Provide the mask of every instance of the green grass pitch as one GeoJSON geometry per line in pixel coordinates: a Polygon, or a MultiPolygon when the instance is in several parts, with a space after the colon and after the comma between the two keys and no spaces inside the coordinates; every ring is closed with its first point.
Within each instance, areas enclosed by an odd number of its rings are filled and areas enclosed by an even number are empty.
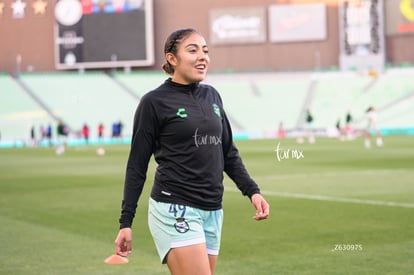
{"type": "MultiPolygon", "coordinates": [[[[239,150],[250,173],[260,186],[271,206],[271,215],[268,220],[259,222],[253,220],[254,211],[248,199],[242,196],[229,179],[225,178],[224,210],[225,216],[220,254],[216,274],[411,274],[414,269],[414,138],[407,136],[385,136],[385,147],[364,149],[362,139],[344,142],[334,139],[317,139],[315,144],[297,144],[293,139],[236,141],[239,150]],[[283,159],[278,159],[276,150],[278,143],[283,159]]],[[[95,146],[69,147],[63,155],[57,157],[53,148],[20,148],[0,149],[0,274],[168,274],[167,267],[161,265],[147,227],[147,203],[155,164],[151,162],[148,178],[133,226],[133,252],[127,265],[104,265],[103,260],[114,252],[114,240],[117,233],[125,167],[129,146],[125,145],[105,146],[106,156],[97,156],[95,146]]]]}

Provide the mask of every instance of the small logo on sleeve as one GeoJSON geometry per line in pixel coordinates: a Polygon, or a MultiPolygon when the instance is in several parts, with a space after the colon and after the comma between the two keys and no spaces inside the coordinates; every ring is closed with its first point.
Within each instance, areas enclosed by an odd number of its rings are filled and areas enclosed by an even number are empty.
{"type": "Polygon", "coordinates": [[[218,117],[221,117],[220,109],[218,105],[214,103],[213,105],[212,103],[213,109],[215,113],[218,117]]]}

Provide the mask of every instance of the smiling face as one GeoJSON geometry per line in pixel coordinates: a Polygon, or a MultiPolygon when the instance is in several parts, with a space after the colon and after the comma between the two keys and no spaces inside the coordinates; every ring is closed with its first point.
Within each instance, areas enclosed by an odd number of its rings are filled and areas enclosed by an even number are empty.
{"type": "Polygon", "coordinates": [[[174,68],[174,72],[172,76],[172,80],[177,83],[184,84],[189,84],[199,82],[205,79],[209,63],[208,48],[205,39],[198,33],[195,32],[190,34],[181,40],[177,48],[177,52],[175,55],[172,53],[166,53],[166,59],[174,68]]]}

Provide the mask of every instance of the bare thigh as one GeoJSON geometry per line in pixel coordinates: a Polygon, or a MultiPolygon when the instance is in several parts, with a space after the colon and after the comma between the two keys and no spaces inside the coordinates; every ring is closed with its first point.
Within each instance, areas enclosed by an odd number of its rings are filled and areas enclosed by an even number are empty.
{"type": "Polygon", "coordinates": [[[171,249],[167,257],[167,264],[170,271],[172,275],[213,275],[214,271],[217,261],[217,256],[209,255],[208,256],[205,244],[201,244],[193,245],[183,247],[175,248],[171,249]]]}

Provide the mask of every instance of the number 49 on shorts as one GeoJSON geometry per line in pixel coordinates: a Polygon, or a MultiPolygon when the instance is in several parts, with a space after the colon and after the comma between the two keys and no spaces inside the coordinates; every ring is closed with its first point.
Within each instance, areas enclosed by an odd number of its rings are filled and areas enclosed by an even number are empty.
{"type": "Polygon", "coordinates": [[[179,217],[183,218],[185,216],[186,210],[186,206],[184,205],[174,204],[170,204],[169,211],[169,213],[173,214],[174,217],[179,217]]]}

